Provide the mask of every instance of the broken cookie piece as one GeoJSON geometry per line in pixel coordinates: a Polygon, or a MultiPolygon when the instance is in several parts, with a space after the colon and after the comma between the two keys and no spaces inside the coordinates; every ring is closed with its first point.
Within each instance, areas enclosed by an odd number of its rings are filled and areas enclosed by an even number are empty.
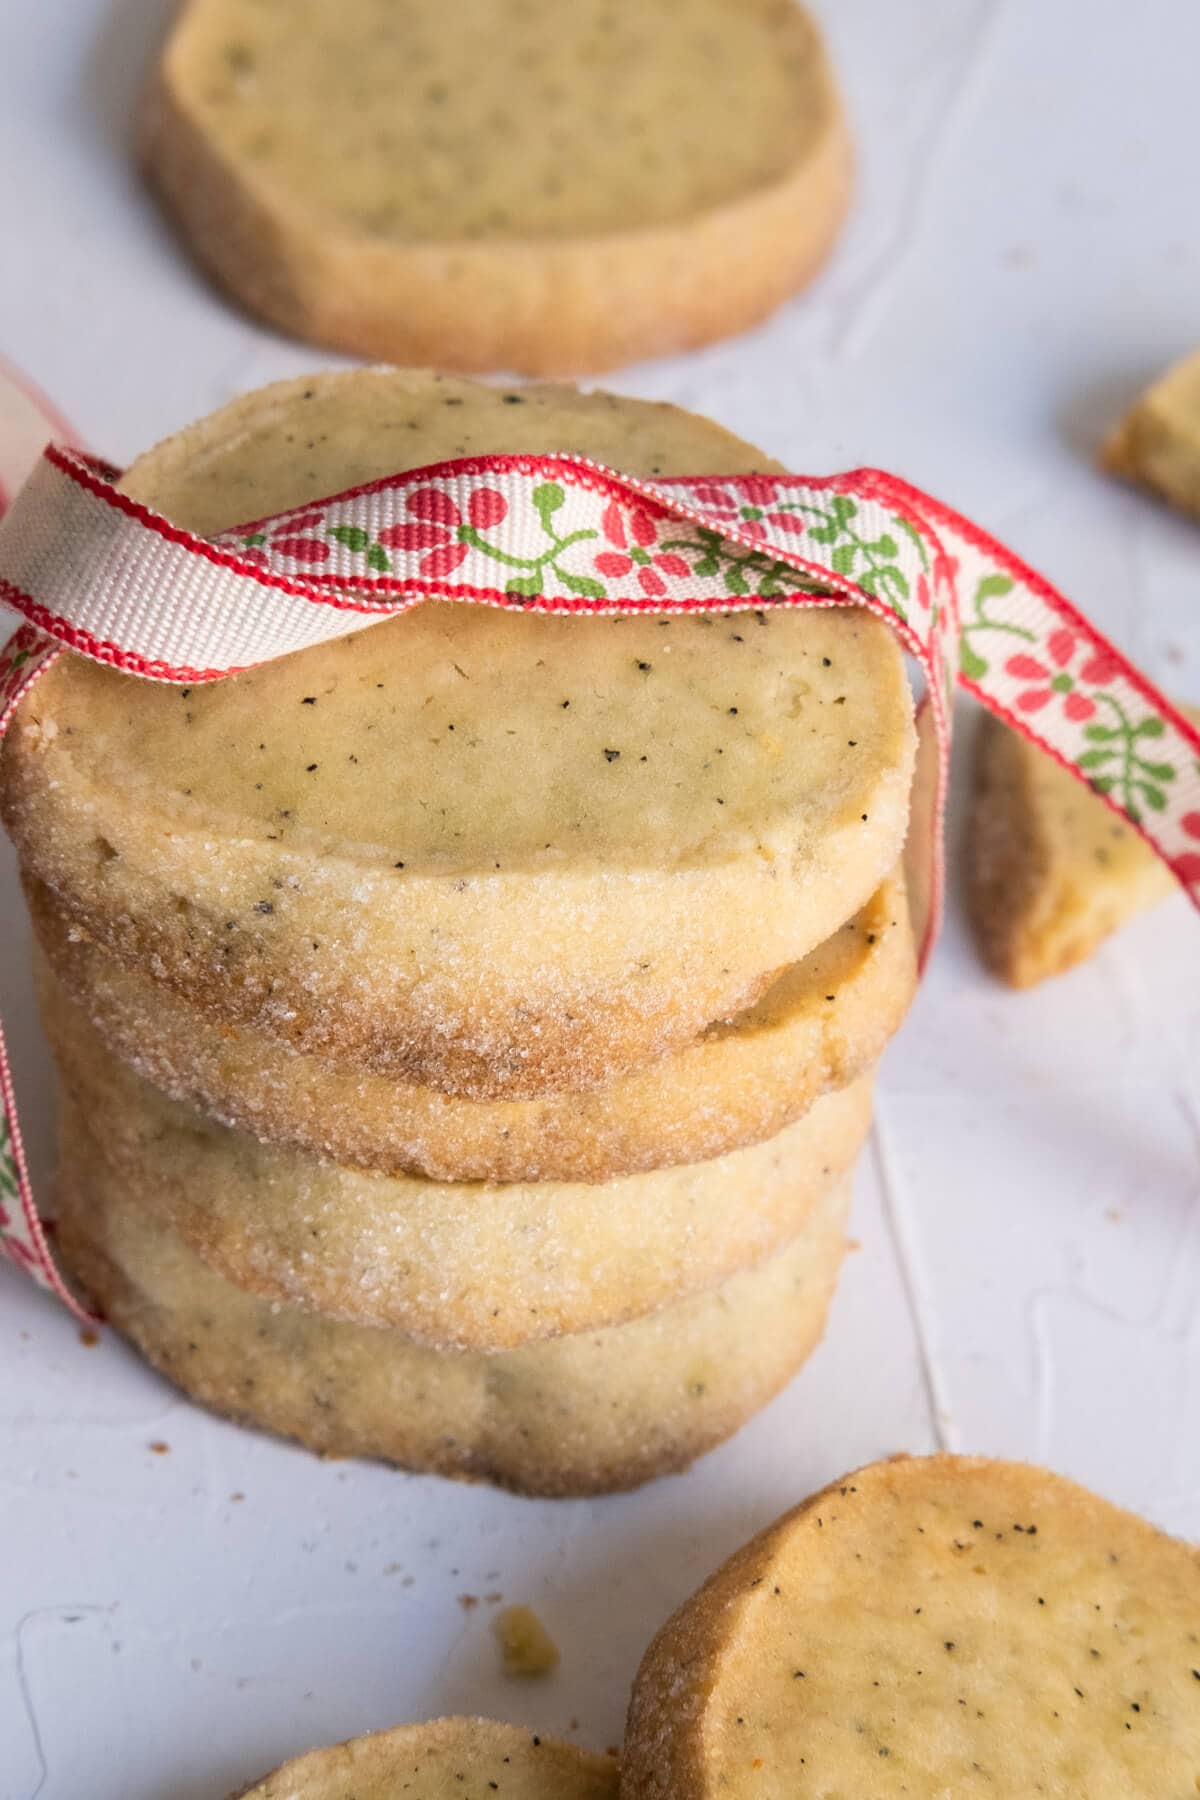
{"type": "Polygon", "coordinates": [[[504,1609],[494,1620],[494,1629],[500,1645],[504,1671],[507,1676],[528,1678],[548,1675],[558,1666],[561,1652],[539,1617],[528,1605],[516,1605],[504,1609]]]}
{"type": "MultiPolygon", "coordinates": [[[[973,791],[966,846],[966,894],[968,914],[982,958],[993,973],[1015,987],[1029,987],[1086,960],[1108,936],[1137,913],[1169,897],[1176,885],[1170,872],[1133,829],[1069,771],[989,714],[981,720],[975,748],[973,791]]],[[[1200,718],[1200,709],[1187,708],[1190,717],[1200,718]]]]}
{"type": "Polygon", "coordinates": [[[1108,470],[1144,487],[1180,509],[1200,519],[1200,349],[1175,364],[1141,394],[1103,448],[1101,461],[1108,470]]]}

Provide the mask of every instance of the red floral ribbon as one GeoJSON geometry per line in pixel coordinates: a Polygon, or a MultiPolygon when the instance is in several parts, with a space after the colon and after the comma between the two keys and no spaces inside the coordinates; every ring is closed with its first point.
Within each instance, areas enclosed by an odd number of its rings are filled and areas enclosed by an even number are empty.
{"type": "MultiPolygon", "coordinates": [[[[116,491],[112,468],[61,445],[50,445],[0,523],[0,596],[26,619],[0,656],[0,734],[22,696],[65,647],[143,678],[195,684],[349,633],[428,598],[559,613],[726,611],[784,605],[861,605],[887,621],[922,668],[938,748],[930,911],[923,958],[937,933],[942,887],[941,833],[954,688],[960,685],[1078,776],[1136,828],[1200,906],[1200,733],[1067,600],[1008,550],[950,509],[895,477],[867,468],[836,476],[726,476],[641,482],[575,456],[472,458],[402,473],[203,540],[116,491]]],[[[79,1312],[49,1255],[25,1173],[7,1060],[0,1037],[0,1240],[12,1258],[79,1312]]]]}

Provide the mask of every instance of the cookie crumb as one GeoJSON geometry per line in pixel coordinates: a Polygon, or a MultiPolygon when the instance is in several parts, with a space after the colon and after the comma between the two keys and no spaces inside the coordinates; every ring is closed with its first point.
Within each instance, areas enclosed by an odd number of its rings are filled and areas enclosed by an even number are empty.
{"type": "Polygon", "coordinates": [[[516,1677],[540,1677],[550,1674],[559,1664],[561,1652],[534,1611],[528,1606],[518,1605],[506,1608],[495,1617],[493,1627],[500,1644],[505,1675],[516,1677]]]}

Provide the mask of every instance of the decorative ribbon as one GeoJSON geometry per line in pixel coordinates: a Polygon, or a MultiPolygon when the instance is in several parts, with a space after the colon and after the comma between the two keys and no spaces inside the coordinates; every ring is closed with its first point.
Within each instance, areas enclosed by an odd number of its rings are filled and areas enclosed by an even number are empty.
{"type": "MultiPolygon", "coordinates": [[[[117,492],[111,467],[61,445],[50,445],[0,523],[0,596],[26,619],[0,655],[0,734],[22,696],[66,647],[140,677],[194,685],[347,634],[430,598],[557,613],[693,612],[805,605],[865,607],[890,624],[922,669],[938,748],[927,956],[938,927],[943,882],[941,836],[954,687],[960,685],[1071,771],[1136,828],[1200,906],[1200,734],[1066,599],[1004,547],[937,501],[895,477],[867,468],[825,478],[784,475],[634,480],[576,456],[471,458],[405,472],[203,540],[117,492]]],[[[78,1312],[50,1257],[24,1168],[9,1070],[0,1038],[0,1236],[11,1258],[78,1312]]]]}

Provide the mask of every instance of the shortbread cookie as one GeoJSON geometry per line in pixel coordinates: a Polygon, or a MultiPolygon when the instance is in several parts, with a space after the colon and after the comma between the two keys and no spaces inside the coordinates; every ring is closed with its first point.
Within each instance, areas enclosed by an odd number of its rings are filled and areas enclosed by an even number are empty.
{"type": "Polygon", "coordinates": [[[946,1456],[898,1459],[859,1470],[810,1499],[736,1554],[657,1635],[635,1681],[622,1760],[623,1800],[785,1800],[953,1796],[955,1800],[1030,1800],[1033,1795],[1092,1800],[1161,1800],[1193,1794],[1200,1771],[1200,1553],[1058,1476],[1024,1465],[946,1456]]]}
{"type": "MultiPolygon", "coordinates": [[[[98,942],[231,1023],[257,1026],[305,1051],[478,1098],[517,1098],[598,1084],[692,1040],[714,1019],[732,1016],[860,909],[899,856],[907,815],[914,729],[900,650],[887,627],[861,609],[795,608],[719,617],[557,618],[433,602],[344,639],[203,687],[166,688],[67,656],[32,689],[3,745],[0,800],[27,869],[98,942]]],[[[125,487],[201,532],[344,487],[395,467],[471,451],[576,448],[645,473],[762,466],[763,459],[716,427],[672,408],[554,388],[514,395],[421,373],[359,371],[282,384],[238,402],[140,459],[125,487]]]]}
{"type": "Polygon", "coordinates": [[[308,0],[190,0],[175,25],[147,99],[142,136],[145,167],[203,266],[250,310],[292,335],[373,358],[535,374],[593,371],[707,342],[754,324],[813,276],[829,249],[847,208],[850,156],[842,108],[815,23],[790,0],[590,0],[343,0],[332,9],[308,0]]]}
{"type": "Polygon", "coordinates": [[[798,1236],[830,1187],[847,1173],[871,1124],[870,1080],[825,1096],[804,1118],[775,1138],[716,1159],[592,1184],[548,1182],[520,1184],[444,1183],[364,1172],[268,1145],[165,1097],[111,1057],[61,990],[42,981],[42,1007],[69,1100],[69,1118],[90,1121],[107,1171],[132,1203],[161,1219],[224,1278],[265,1299],[368,1325],[390,1327],[432,1348],[495,1351],[569,1333],[616,1325],[718,1284],[798,1236]]]}
{"type": "Polygon", "coordinates": [[[1134,915],[1168,898],[1178,888],[1173,875],[1130,825],[1049,756],[989,714],[980,720],[975,750],[974,787],[966,847],[968,912],[981,954],[991,971],[1015,987],[1028,987],[1086,960],[1109,935],[1134,915]]]}
{"type": "Polygon", "coordinates": [[[617,1800],[618,1766],[615,1757],[590,1753],[576,1746],[520,1728],[483,1719],[451,1717],[397,1727],[297,1756],[244,1792],[239,1800],[395,1800],[402,1794],[409,1800],[542,1800],[617,1800]]]}
{"type": "Polygon", "coordinates": [[[599,1181],[676,1164],[707,1161],[776,1134],[803,1116],[821,1095],[846,1086],[872,1067],[907,1009],[915,984],[915,960],[902,883],[890,877],[857,916],[777,981],[757,1003],[727,1023],[712,1024],[693,1045],[601,1088],[525,1101],[472,1101],[304,1056],[264,1032],[223,1022],[90,942],[38,883],[28,892],[38,939],[57,976],[108,1048],[156,1087],[262,1139],[384,1174],[420,1174],[440,1181],[541,1182],[599,1181]]]}
{"type": "Polygon", "coordinates": [[[1200,350],[1172,366],[1140,396],[1104,447],[1103,462],[1111,471],[1140,484],[1189,514],[1200,518],[1200,350]]]}
{"type": "Polygon", "coordinates": [[[737,1429],[791,1377],[819,1340],[843,1251],[848,1184],[831,1191],[800,1238],[773,1258],[713,1291],[612,1330],[565,1337],[502,1354],[444,1353],[418,1347],[393,1332],[335,1321],[255,1299],[212,1272],[168,1227],[144,1212],[106,1165],[86,1127],[72,1116],[61,1134],[58,1241],[64,1261],[108,1319],[190,1396],[222,1414],[299,1440],[320,1453],[374,1457],[409,1469],[491,1481],[520,1492],[561,1496],[624,1489],[685,1465],[737,1429]]]}

